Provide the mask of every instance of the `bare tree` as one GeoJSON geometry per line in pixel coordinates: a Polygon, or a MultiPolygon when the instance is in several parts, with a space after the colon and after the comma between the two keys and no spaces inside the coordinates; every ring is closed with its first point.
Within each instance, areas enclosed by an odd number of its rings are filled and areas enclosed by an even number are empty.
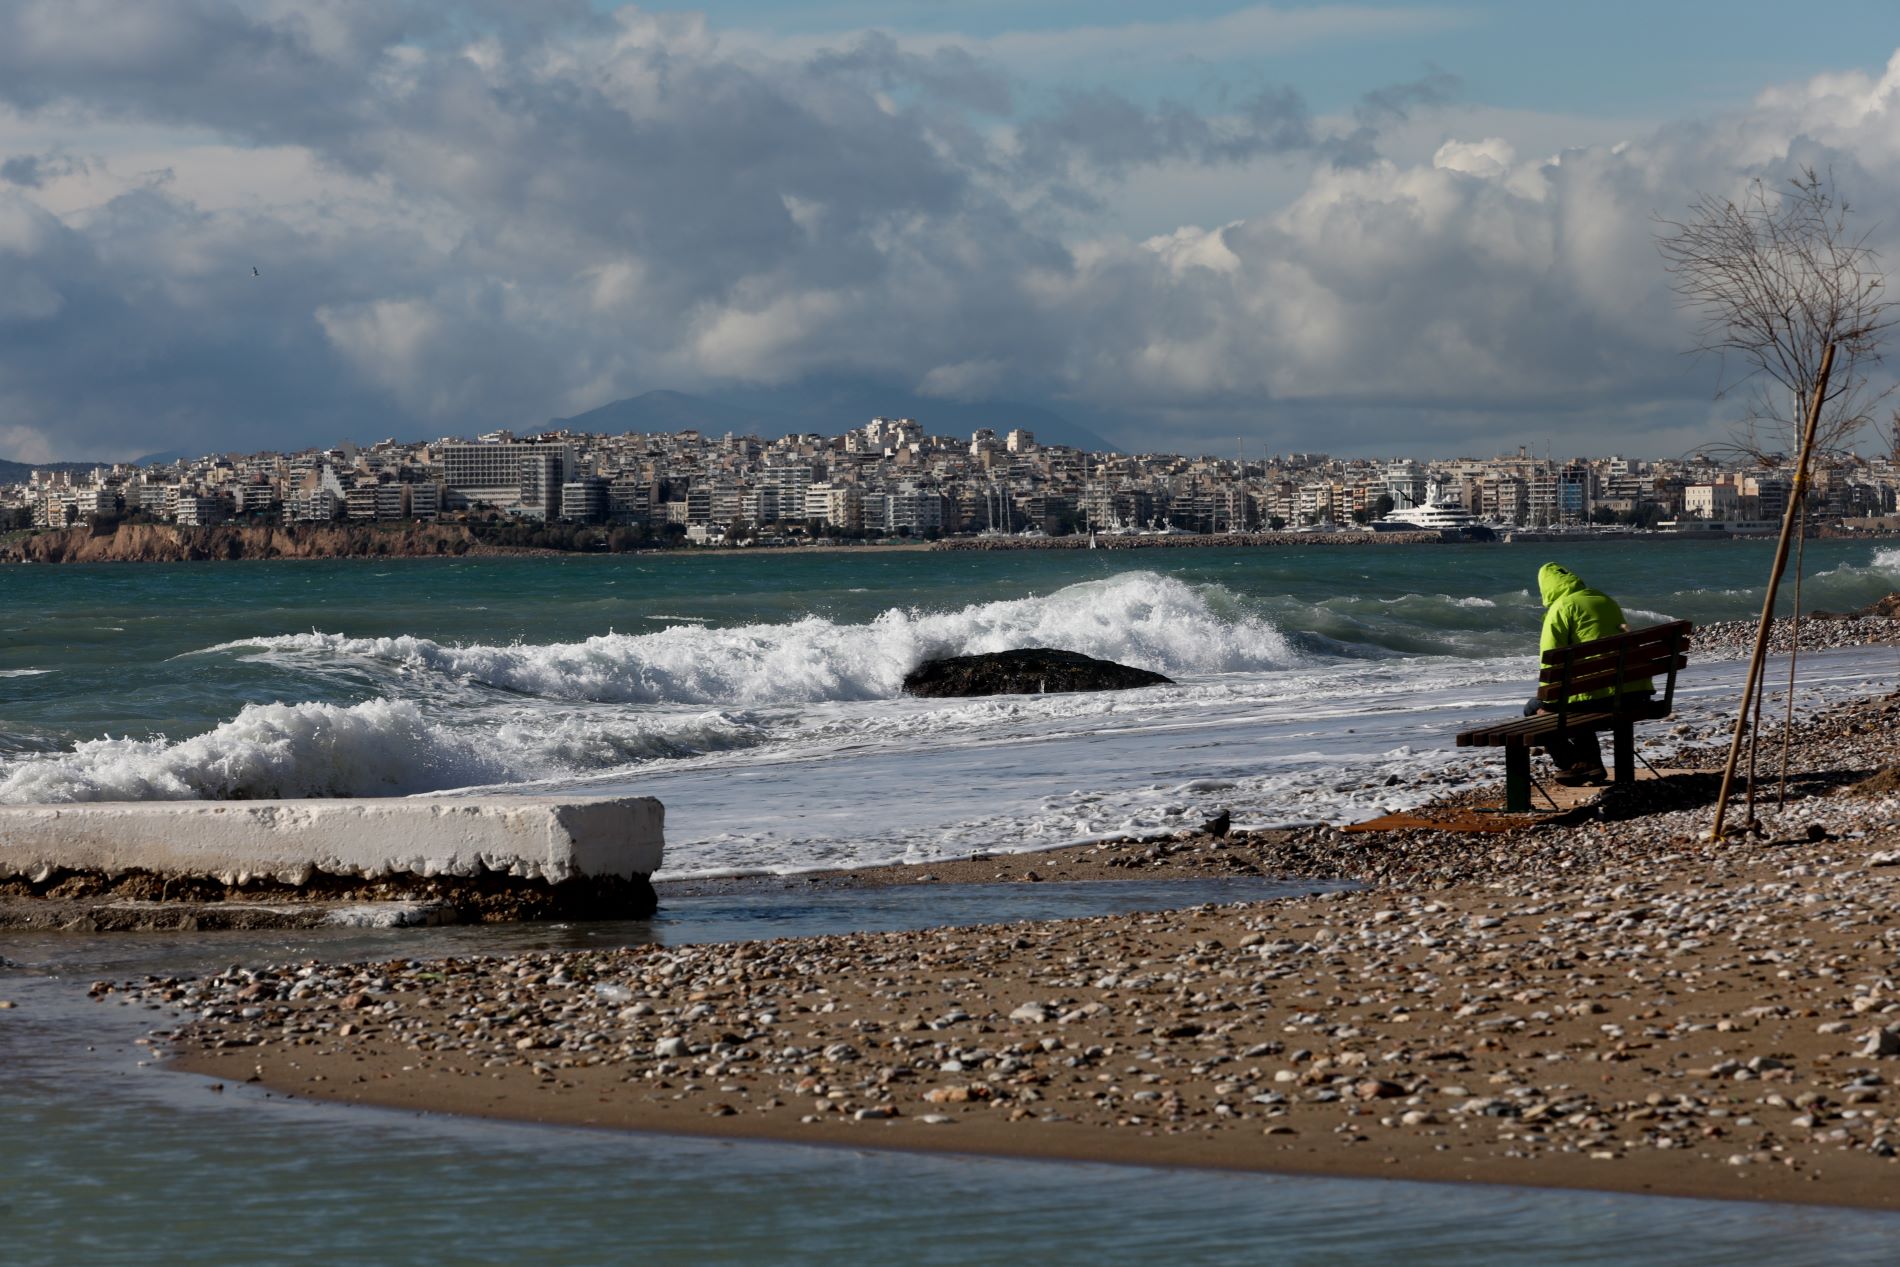
{"type": "Polygon", "coordinates": [[[1720,394],[1747,390],[1747,412],[1733,439],[1733,450],[1764,463],[1790,460],[1798,451],[1810,393],[1815,389],[1824,350],[1832,344],[1836,351],[1817,426],[1813,458],[1844,453],[1869,422],[1874,408],[1893,388],[1872,389],[1868,375],[1881,362],[1883,338],[1896,321],[1893,303],[1884,299],[1884,275],[1865,235],[1851,229],[1852,208],[1836,191],[1831,177],[1806,168],[1779,190],[1757,178],[1738,200],[1699,196],[1683,221],[1664,220],[1658,243],[1674,291],[1701,319],[1699,351],[1718,353],[1725,359],[1720,394]]]}
{"type": "MultiPolygon", "coordinates": [[[[1745,737],[1749,741],[1748,826],[1754,828],[1755,750],[1765,684],[1763,670],[1779,585],[1787,561],[1791,534],[1805,518],[1809,469],[1817,453],[1843,455],[1869,421],[1872,407],[1893,388],[1873,392],[1868,374],[1881,361],[1884,338],[1896,321],[1892,304],[1883,298],[1884,276],[1865,236],[1849,231],[1850,208],[1828,179],[1807,167],[1781,191],[1756,179],[1739,202],[1704,195],[1691,205],[1688,220],[1666,222],[1658,243],[1675,293],[1702,318],[1700,349],[1739,359],[1741,372],[1722,384],[1725,391],[1746,383],[1752,391],[1751,406],[1733,448],[1767,466],[1780,465],[1794,452],[1794,475],[1716,806],[1711,836],[1720,840],[1730,792],[1745,737]]],[[[1800,566],[1797,562],[1795,644],[1791,654],[1782,777],[1785,794],[1787,747],[1793,724],[1794,655],[1798,655],[1800,566]]]]}

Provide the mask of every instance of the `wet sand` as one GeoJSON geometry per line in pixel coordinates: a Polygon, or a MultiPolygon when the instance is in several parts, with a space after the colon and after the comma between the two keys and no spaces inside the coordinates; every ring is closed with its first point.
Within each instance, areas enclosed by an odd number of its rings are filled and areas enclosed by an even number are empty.
{"type": "Polygon", "coordinates": [[[1836,709],[1800,727],[1797,796],[1749,839],[1704,843],[1711,779],[1689,775],[1611,791],[1570,819],[1476,837],[1422,830],[1349,835],[1324,829],[1103,846],[795,881],[836,884],[1071,879],[1258,872],[1358,878],[1360,892],[1143,915],[729,944],[230,971],[214,979],[96,987],[99,995],[165,1003],[191,1016],[172,1041],[177,1067],[296,1094],[395,1108],[654,1131],[1119,1162],[1583,1188],[1900,1209],[1900,990],[1900,797],[1889,774],[1898,695],[1836,709]]]}

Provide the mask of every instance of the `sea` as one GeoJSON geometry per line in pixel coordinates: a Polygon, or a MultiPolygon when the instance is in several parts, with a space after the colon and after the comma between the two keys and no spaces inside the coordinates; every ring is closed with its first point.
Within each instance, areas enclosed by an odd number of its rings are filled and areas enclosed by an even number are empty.
{"type": "MultiPolygon", "coordinates": [[[[1555,559],[1619,598],[1632,621],[1750,619],[1759,612],[1772,543],[1638,540],[1554,544],[1095,551],[751,553],[0,568],[0,803],[321,796],[656,795],[667,805],[666,877],[775,874],[1016,850],[1191,827],[1224,809],[1241,825],[1352,821],[1497,774],[1489,757],[1453,748],[1453,730],[1519,708],[1534,675],[1537,566],[1555,559]],[[1068,648],[1166,673],[1175,684],[1124,693],[920,701],[901,694],[903,674],[931,657],[1036,645],[1068,648]]],[[[511,1262],[1184,1262],[1891,1262],[1900,1217],[1868,1212],[1505,1188],[1207,1173],[620,1135],[327,1106],[166,1072],[141,1040],[164,1016],[85,1000],[89,980],[202,971],[233,963],[714,940],[1092,913],[1266,896],[1270,879],[841,892],[780,888],[671,900],[656,920],[614,925],[94,937],[1,934],[0,1078],[0,1263],[511,1262]]],[[[1807,544],[1803,606],[1849,611],[1900,588],[1900,548],[1832,539],[1807,544]]],[[[1718,734],[1740,688],[1741,662],[1700,657],[1678,685],[1679,726],[1654,727],[1647,756],[1718,734]]],[[[1803,656],[1799,708],[1900,683],[1900,652],[1890,645],[1803,656]]]]}
{"type": "MultiPolygon", "coordinates": [[[[1556,545],[1362,546],[1094,551],[716,553],[423,560],[15,567],[0,571],[0,803],[187,798],[374,797],[508,792],[658,796],[667,807],[666,876],[774,873],[936,859],[1194,827],[1226,809],[1238,825],[1355,821],[1496,772],[1448,739],[1462,724],[1521,705],[1535,676],[1537,566],[1554,557],[1620,600],[1632,621],[1751,619],[1759,610],[1772,543],[1640,540],[1556,545]],[[1175,685],[1132,692],[922,700],[902,694],[903,675],[928,658],[1029,646],[1061,647],[1165,673],[1175,685]]],[[[1808,543],[1802,599],[1808,609],[1850,610],[1900,588],[1900,547],[1830,540],[1808,543]]],[[[1807,705],[1893,670],[1894,652],[1811,658],[1801,695],[1807,705]]],[[[1685,725],[1698,726],[1732,703],[1740,669],[1732,662],[1692,668],[1678,696],[1685,725]]]]}

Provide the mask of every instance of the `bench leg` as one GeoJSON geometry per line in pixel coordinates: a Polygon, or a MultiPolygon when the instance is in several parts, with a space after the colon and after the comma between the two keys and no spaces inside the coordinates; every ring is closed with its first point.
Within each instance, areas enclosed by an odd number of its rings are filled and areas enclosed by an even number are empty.
{"type": "Polygon", "coordinates": [[[1614,729],[1614,782],[1620,784],[1630,783],[1634,781],[1633,721],[1624,721],[1617,724],[1614,729]]]}
{"type": "Polygon", "coordinates": [[[1506,763],[1506,796],[1505,811],[1515,813],[1527,813],[1531,810],[1530,787],[1530,749],[1527,745],[1510,744],[1505,747],[1506,763]]]}

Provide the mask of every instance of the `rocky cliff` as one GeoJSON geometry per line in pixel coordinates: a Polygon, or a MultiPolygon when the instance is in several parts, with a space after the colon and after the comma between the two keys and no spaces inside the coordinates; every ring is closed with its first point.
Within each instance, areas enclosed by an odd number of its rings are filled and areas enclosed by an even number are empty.
{"type": "Polygon", "coordinates": [[[60,531],[44,532],[0,544],[0,562],[172,562],[207,560],[378,557],[429,557],[486,551],[462,524],[407,524],[389,527],[361,524],[261,525],[229,524],[200,528],[141,522],[104,530],[80,526],[60,531]]]}

